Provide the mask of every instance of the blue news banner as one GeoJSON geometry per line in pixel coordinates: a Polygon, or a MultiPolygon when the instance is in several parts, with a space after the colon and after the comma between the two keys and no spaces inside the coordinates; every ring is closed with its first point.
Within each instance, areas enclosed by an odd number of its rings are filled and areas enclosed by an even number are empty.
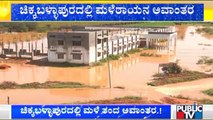
{"type": "Polygon", "coordinates": [[[14,21],[204,21],[204,4],[12,4],[12,9],[11,20],[14,21]]]}
{"type": "Polygon", "coordinates": [[[102,104],[98,105],[93,104],[95,105],[12,105],[12,109],[11,107],[12,112],[11,119],[170,119],[171,117],[171,105],[136,105],[132,104],[130,105],[106,105],[102,104]]]}

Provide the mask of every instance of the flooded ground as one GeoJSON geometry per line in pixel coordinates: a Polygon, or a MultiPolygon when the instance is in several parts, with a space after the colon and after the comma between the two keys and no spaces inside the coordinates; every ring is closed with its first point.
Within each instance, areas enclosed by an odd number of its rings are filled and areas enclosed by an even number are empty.
{"type": "MultiPolygon", "coordinates": [[[[184,39],[177,42],[177,45],[176,58],[180,60],[180,65],[186,69],[204,72],[209,69],[211,68],[211,67],[203,65],[201,66],[196,64],[202,55],[203,56],[207,56],[213,58],[213,38],[208,38],[208,40],[205,36],[196,33],[196,27],[192,26],[189,26],[186,31],[184,39]],[[208,44],[211,46],[206,46],[201,44],[208,44]],[[195,34],[190,34],[193,33],[195,34]]],[[[206,98],[208,99],[212,99],[213,101],[213,97],[208,96],[203,94],[201,91],[211,88],[213,88],[213,78],[207,78],[209,79],[205,79],[188,82],[180,83],[169,85],[161,86],[155,89],[158,91],[167,95],[181,95],[187,97],[198,99],[206,98]]]]}
{"type": "Polygon", "coordinates": [[[203,69],[199,66],[196,64],[200,58],[202,56],[206,56],[213,57],[213,37],[212,39],[208,39],[201,35],[196,33],[196,27],[191,26],[189,27],[188,27],[183,40],[179,40],[177,43],[177,47],[176,56],[177,59],[180,59],[180,64],[184,67],[188,69],[193,70],[203,71],[203,69]],[[207,44],[212,45],[210,46],[200,45],[202,44],[207,44]],[[195,34],[190,34],[193,32],[195,34]]]}
{"type": "Polygon", "coordinates": [[[208,88],[213,88],[213,79],[211,78],[207,78],[209,79],[204,79],[188,82],[173,84],[169,85],[165,85],[161,87],[156,88],[156,90],[161,92],[167,95],[172,95],[174,96],[181,95],[185,97],[189,97],[193,99],[201,99],[205,98],[208,99],[212,99],[213,101],[213,97],[211,97],[202,93],[202,91],[207,89],[208,88]]]}
{"type": "Polygon", "coordinates": [[[147,82],[151,80],[153,74],[158,72],[158,67],[159,63],[165,63],[169,61],[175,61],[173,58],[179,59],[182,67],[189,69],[202,71],[202,68],[195,64],[201,56],[208,56],[213,57],[213,46],[203,46],[198,43],[207,43],[213,45],[213,41],[205,38],[200,35],[195,33],[191,35],[191,32],[195,32],[196,27],[189,27],[186,29],[186,33],[183,40],[178,40],[177,43],[176,57],[170,57],[166,56],[160,57],[142,57],[137,54],[131,56],[127,58],[123,58],[122,60],[110,61],[110,71],[108,68],[107,64],[102,66],[92,67],[71,67],[67,68],[55,67],[44,67],[26,64],[9,64],[12,68],[5,70],[0,70],[0,81],[14,81],[18,83],[40,82],[51,81],[70,81],[83,83],[83,84],[99,86],[102,88],[98,89],[85,88],[81,89],[27,89],[5,90],[0,90],[0,104],[6,104],[7,96],[10,96],[11,103],[15,104],[26,103],[36,104],[43,103],[47,104],[56,103],[70,103],[78,101],[84,101],[106,99],[111,99],[116,97],[129,96],[137,96],[146,97],[151,100],[159,100],[163,97],[170,95],[175,95],[180,94],[186,96],[191,96],[193,92],[192,98],[201,98],[205,97],[210,98],[210,97],[203,95],[200,90],[211,88],[212,82],[213,80],[211,79],[200,80],[196,81],[157,87],[147,86],[147,82]],[[111,84],[114,89],[109,89],[109,70],[111,74],[111,84]],[[113,87],[122,87],[125,89],[116,89],[113,87]],[[200,84],[203,87],[199,87],[200,84]]]}
{"type": "Polygon", "coordinates": [[[70,81],[83,83],[83,84],[99,86],[102,88],[100,89],[93,89],[89,88],[79,89],[40,89],[0,90],[0,103],[5,103],[7,96],[10,96],[12,103],[57,103],[63,103],[79,101],[92,100],[107,99],[111,99],[117,97],[128,96],[132,95],[139,96],[147,96],[147,94],[156,94],[156,96],[153,96],[153,99],[160,99],[159,93],[153,93],[152,87],[145,85],[149,81],[151,75],[157,72],[158,68],[158,62],[165,62],[168,60],[164,57],[158,58],[155,60],[151,60],[151,58],[144,58],[137,55],[133,55],[128,58],[124,58],[120,61],[110,61],[110,69],[111,75],[112,87],[123,87],[126,89],[109,89],[109,73],[108,75],[109,70],[106,64],[102,66],[92,67],[79,67],[71,68],[49,67],[40,67],[32,65],[24,64],[9,64],[13,68],[1,71],[0,70],[1,81],[14,81],[20,84],[23,83],[35,82],[56,81],[70,81]],[[32,96],[29,98],[25,98],[26,95],[32,96]],[[135,91],[135,89],[140,89],[143,91],[135,91]],[[149,70],[146,69],[150,66],[149,70]],[[150,60],[152,62],[146,62],[150,60]],[[149,88],[151,90],[145,90],[149,88]],[[133,80],[133,82],[129,82],[133,80]]]}

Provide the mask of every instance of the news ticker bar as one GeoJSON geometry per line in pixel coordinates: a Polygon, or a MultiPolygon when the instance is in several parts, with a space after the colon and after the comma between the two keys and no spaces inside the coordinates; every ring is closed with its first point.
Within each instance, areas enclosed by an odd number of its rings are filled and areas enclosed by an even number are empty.
{"type": "Polygon", "coordinates": [[[23,4],[13,3],[10,7],[11,11],[10,16],[10,21],[204,21],[204,4],[23,4]]]}
{"type": "Polygon", "coordinates": [[[0,105],[0,119],[88,119],[125,119],[179,119],[213,119],[213,105],[195,105],[197,104],[191,105],[146,105],[124,104],[113,104],[109,105],[103,104],[75,104],[71,105],[0,105]]]}

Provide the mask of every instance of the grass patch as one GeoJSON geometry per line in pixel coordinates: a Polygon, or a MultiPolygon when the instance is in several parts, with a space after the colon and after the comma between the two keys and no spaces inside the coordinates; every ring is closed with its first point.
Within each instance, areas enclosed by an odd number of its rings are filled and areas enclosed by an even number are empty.
{"type": "Polygon", "coordinates": [[[179,96],[174,96],[174,97],[182,99],[190,100],[190,98],[189,97],[185,97],[181,95],[177,95],[179,96]]]}
{"type": "Polygon", "coordinates": [[[129,54],[125,53],[122,55],[125,57],[129,57],[129,54]]]}
{"type": "Polygon", "coordinates": [[[186,100],[196,101],[200,103],[201,104],[213,104],[213,100],[209,99],[193,99],[189,97],[185,97],[181,95],[177,95],[179,96],[170,96],[172,97],[186,100]]]}
{"type": "Polygon", "coordinates": [[[95,62],[90,65],[92,66],[99,66],[103,65],[103,62],[95,62]]]}
{"type": "Polygon", "coordinates": [[[207,27],[203,27],[205,28],[200,28],[196,29],[196,32],[201,33],[205,33],[211,35],[213,35],[213,28],[207,27]]]}
{"type": "Polygon", "coordinates": [[[76,102],[76,104],[159,104],[159,102],[155,101],[149,101],[146,99],[141,97],[135,96],[124,96],[126,97],[113,98],[115,99],[107,100],[98,100],[86,102],[76,102]]]}
{"type": "Polygon", "coordinates": [[[148,47],[144,47],[143,50],[155,50],[155,49],[151,47],[147,48],[148,47]]]}
{"type": "Polygon", "coordinates": [[[92,66],[101,66],[102,65],[109,60],[109,61],[114,60],[118,60],[122,57],[129,57],[129,54],[133,54],[139,52],[140,52],[142,51],[138,48],[130,50],[125,53],[116,55],[110,55],[106,58],[100,60],[100,61],[92,63],[92,66]]]}
{"type": "Polygon", "coordinates": [[[151,53],[141,53],[140,56],[147,57],[161,57],[161,55],[159,55],[151,53]]]}
{"type": "Polygon", "coordinates": [[[213,63],[213,58],[210,58],[206,56],[202,56],[198,61],[197,64],[201,64],[212,65],[213,63]]]}
{"type": "Polygon", "coordinates": [[[153,78],[153,82],[146,83],[149,85],[156,86],[162,85],[169,84],[177,83],[182,82],[184,82],[191,81],[200,79],[213,77],[213,74],[206,74],[201,72],[193,71],[189,71],[185,70],[180,73],[178,74],[157,74],[153,75],[154,79],[153,78]]]}
{"type": "Polygon", "coordinates": [[[107,62],[109,59],[109,61],[114,60],[118,60],[122,57],[128,57],[130,56],[126,53],[122,54],[114,55],[109,55],[108,58],[101,59],[100,61],[92,63],[91,67],[92,66],[100,66],[107,62]]]}
{"type": "Polygon", "coordinates": [[[208,96],[213,96],[213,88],[209,89],[204,91],[201,91],[205,94],[210,95],[208,96]]]}
{"type": "Polygon", "coordinates": [[[172,26],[176,24],[173,22],[132,22],[132,24],[124,24],[119,26],[123,26],[136,27],[141,27],[139,26],[144,27],[159,27],[172,26]]]}
{"type": "Polygon", "coordinates": [[[201,45],[206,46],[213,46],[210,44],[200,43],[197,45],[200,45],[203,46],[201,45]]]}
{"type": "Polygon", "coordinates": [[[56,67],[77,67],[88,66],[86,64],[82,64],[70,63],[66,62],[60,63],[52,62],[48,62],[48,60],[46,59],[42,59],[40,60],[33,60],[29,62],[27,62],[27,64],[31,64],[41,66],[56,67]]]}
{"type": "Polygon", "coordinates": [[[113,88],[121,89],[125,89],[125,87],[120,86],[116,86],[113,88]]]}
{"type": "Polygon", "coordinates": [[[36,89],[40,88],[44,89],[57,88],[86,88],[84,87],[93,88],[98,88],[98,86],[90,86],[86,85],[76,82],[66,82],[52,81],[48,81],[44,83],[40,83],[36,82],[30,83],[18,84],[14,82],[5,81],[0,84],[0,89],[32,89],[32,88],[36,89]]]}
{"type": "Polygon", "coordinates": [[[135,49],[134,49],[127,51],[127,54],[133,54],[139,52],[141,52],[141,50],[137,48],[135,49]]]}
{"type": "Polygon", "coordinates": [[[122,56],[120,55],[109,55],[108,58],[110,60],[117,60],[122,56]]]}
{"type": "Polygon", "coordinates": [[[141,100],[143,98],[136,96],[124,96],[126,97],[119,98],[115,98],[115,100],[141,100]]]}
{"type": "Polygon", "coordinates": [[[207,99],[199,99],[198,101],[203,104],[213,104],[213,100],[207,99]]]}

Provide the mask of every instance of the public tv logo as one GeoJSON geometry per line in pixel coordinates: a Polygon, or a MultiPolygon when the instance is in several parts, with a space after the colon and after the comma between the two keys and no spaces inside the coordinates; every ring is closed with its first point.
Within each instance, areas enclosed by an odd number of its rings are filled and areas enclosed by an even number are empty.
{"type": "Polygon", "coordinates": [[[177,105],[176,108],[176,118],[179,119],[202,119],[203,117],[203,106],[201,105],[196,105],[196,103],[193,105],[177,105]]]}

